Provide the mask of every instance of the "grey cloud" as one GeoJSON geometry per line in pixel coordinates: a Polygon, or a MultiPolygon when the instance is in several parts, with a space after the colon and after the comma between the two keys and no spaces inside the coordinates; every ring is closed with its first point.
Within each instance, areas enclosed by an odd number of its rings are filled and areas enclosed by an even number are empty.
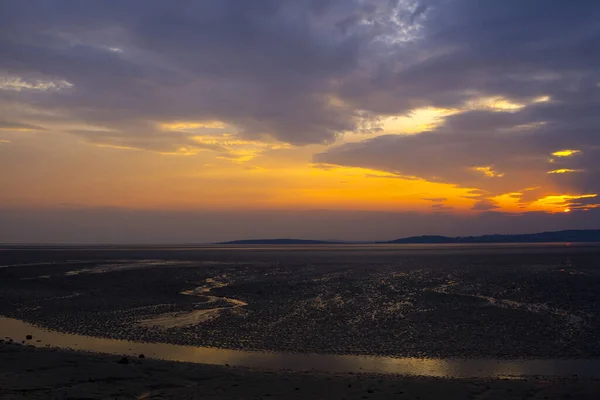
{"type": "MultiPolygon", "coordinates": [[[[403,176],[411,176],[480,188],[492,194],[539,186],[546,188],[537,194],[559,191],[599,191],[600,169],[597,159],[600,95],[600,4],[596,1],[529,0],[478,1],[472,0],[372,0],[218,0],[169,2],[156,0],[105,1],[47,0],[7,0],[0,3],[0,73],[29,79],[64,80],[74,85],[67,90],[11,93],[0,91],[0,102],[19,102],[59,111],[66,121],[78,121],[104,129],[111,134],[84,130],[71,131],[91,142],[167,152],[195,142],[188,131],[165,136],[152,125],[160,121],[223,120],[248,138],[259,138],[266,134],[291,144],[330,143],[347,131],[378,130],[370,121],[380,116],[402,114],[421,106],[455,107],[482,96],[503,96],[512,101],[530,103],[538,96],[550,95],[551,103],[534,103],[517,112],[505,113],[477,110],[448,117],[440,128],[415,136],[383,136],[367,141],[336,148],[315,157],[318,162],[382,169],[403,176]],[[585,173],[550,176],[549,153],[562,148],[582,149],[580,157],[555,161],[565,168],[584,169],[585,173]],[[489,166],[498,174],[493,178],[472,167],[489,166]]],[[[38,124],[30,115],[13,115],[10,119],[23,124],[38,124]]]]}
{"type": "Polygon", "coordinates": [[[473,207],[472,208],[473,210],[482,211],[487,211],[500,208],[497,203],[494,202],[488,199],[482,199],[478,201],[477,201],[473,207]]]}
{"type": "Polygon", "coordinates": [[[355,108],[331,104],[330,99],[340,85],[371,53],[370,44],[385,31],[380,24],[367,25],[361,22],[380,20],[393,5],[386,1],[367,3],[359,0],[295,1],[266,1],[216,0],[197,2],[185,1],[174,3],[154,0],[144,1],[111,2],[98,0],[86,2],[63,0],[22,2],[9,0],[2,3],[2,38],[0,45],[0,72],[64,80],[74,85],[72,90],[59,92],[46,99],[48,104],[69,111],[69,117],[117,130],[122,124],[143,123],[149,120],[187,120],[219,119],[238,127],[245,136],[258,137],[267,134],[286,142],[298,144],[331,142],[344,132],[358,129],[364,116],[355,108]]]}
{"type": "Polygon", "coordinates": [[[22,130],[43,130],[43,128],[41,127],[25,123],[19,122],[8,121],[4,120],[0,120],[0,130],[4,131],[8,131],[15,130],[15,131],[22,130]]]}
{"type": "Polygon", "coordinates": [[[186,134],[175,132],[158,132],[149,127],[145,130],[134,134],[131,130],[126,133],[119,131],[81,130],[71,130],[67,132],[77,135],[82,138],[87,142],[92,144],[122,148],[141,149],[153,151],[161,153],[176,153],[183,147],[191,150],[203,148],[209,150],[220,151],[224,150],[219,146],[202,144],[193,140],[186,134]]]}
{"type": "Polygon", "coordinates": [[[398,107],[410,108],[416,104],[427,104],[441,106],[452,106],[470,98],[474,93],[524,98],[546,92],[567,91],[575,82],[597,81],[600,58],[594,49],[598,44],[598,20],[600,5],[592,1],[567,2],[534,0],[526,2],[515,0],[483,3],[471,0],[451,0],[447,1],[430,1],[420,38],[406,48],[383,60],[385,67],[379,67],[371,80],[370,91],[365,86],[364,81],[359,80],[345,88],[347,95],[359,104],[369,104],[374,109],[398,113],[398,107]],[[375,90],[380,91],[384,96],[372,96],[375,90]],[[556,75],[556,80],[541,78],[556,75]]]}
{"type": "Polygon", "coordinates": [[[600,146],[600,117],[597,111],[600,106],[600,58],[594,48],[600,48],[600,4],[593,1],[570,2],[533,0],[527,1],[478,2],[469,0],[452,0],[443,2],[433,1],[422,2],[428,7],[423,13],[419,38],[383,61],[384,65],[376,69],[368,84],[359,78],[342,89],[348,100],[375,113],[395,113],[407,111],[416,106],[431,106],[461,108],[468,101],[484,96],[504,97],[510,101],[528,104],[525,108],[511,112],[495,112],[491,110],[473,110],[447,117],[441,127],[418,135],[390,135],[333,148],[315,157],[315,161],[372,168],[485,190],[481,197],[522,190],[535,186],[541,189],[524,193],[524,197],[566,193],[598,193],[600,189],[600,164],[597,150],[600,146]],[[550,153],[562,149],[579,149],[583,152],[575,157],[557,158],[550,164],[550,153]],[[547,174],[551,169],[582,169],[581,173],[547,174]],[[474,170],[478,166],[491,168],[495,176],[474,170]],[[533,102],[538,96],[550,96],[550,102],[533,102]]]}

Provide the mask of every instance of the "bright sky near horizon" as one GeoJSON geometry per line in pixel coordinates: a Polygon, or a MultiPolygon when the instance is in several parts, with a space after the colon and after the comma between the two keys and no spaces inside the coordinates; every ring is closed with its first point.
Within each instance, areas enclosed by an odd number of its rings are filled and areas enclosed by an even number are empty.
{"type": "MultiPolygon", "coordinates": [[[[383,212],[399,224],[410,219],[410,227],[386,228],[385,235],[506,233],[549,228],[600,227],[600,19],[600,3],[593,1],[358,0],[213,0],[172,2],[160,0],[90,1],[56,0],[8,0],[0,2],[0,242],[76,241],[84,230],[88,241],[145,241],[143,234],[96,234],[93,225],[103,220],[124,228],[123,215],[142,211],[148,220],[158,221],[163,214],[218,216],[228,222],[209,231],[197,225],[178,240],[242,239],[263,234],[293,237],[375,239],[383,212]],[[272,212],[288,215],[307,211],[327,214],[338,222],[324,233],[318,225],[302,227],[298,216],[285,226],[257,216],[268,228],[254,232],[240,226],[240,214],[272,212]],[[81,211],[99,213],[84,227],[55,222],[76,217],[81,211]],[[371,233],[348,235],[354,212],[372,214],[359,223],[371,233]],[[538,222],[510,226],[513,216],[538,222]],[[449,226],[466,219],[465,231],[449,226]],[[22,222],[29,230],[13,229],[22,222]],[[35,235],[36,226],[47,234],[35,235]]],[[[152,240],[169,242],[169,232],[152,240]]]]}

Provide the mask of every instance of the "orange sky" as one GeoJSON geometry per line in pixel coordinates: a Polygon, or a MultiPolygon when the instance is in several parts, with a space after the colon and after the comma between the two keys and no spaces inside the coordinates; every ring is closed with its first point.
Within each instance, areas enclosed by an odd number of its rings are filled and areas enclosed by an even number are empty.
{"type": "MultiPolygon", "coordinates": [[[[221,145],[225,150],[214,151],[197,148],[182,148],[175,152],[163,153],[109,145],[89,143],[61,131],[61,126],[49,126],[48,131],[38,132],[31,131],[5,132],[0,147],[0,165],[6,173],[0,176],[3,190],[0,194],[0,206],[51,207],[68,206],[85,207],[118,207],[140,209],[199,210],[281,209],[296,210],[319,209],[477,213],[472,208],[476,202],[477,187],[461,187],[450,182],[432,182],[416,177],[404,177],[394,173],[363,168],[316,164],[311,160],[313,155],[326,149],[327,145],[293,146],[273,140],[248,140],[237,137],[234,128],[216,121],[200,122],[159,122],[165,136],[177,131],[198,132],[198,142],[221,145]]],[[[371,137],[400,132],[415,135],[442,122],[444,116],[458,111],[423,109],[404,117],[389,117],[382,122],[383,129],[373,134],[347,134],[332,145],[365,140],[371,137]]],[[[569,202],[581,196],[594,196],[587,193],[566,193],[548,188],[544,195],[525,204],[520,203],[521,192],[511,192],[492,196],[501,211],[513,212],[534,211],[561,212],[569,208],[569,202]]],[[[490,180],[503,175],[487,167],[473,167],[481,174],[488,175],[490,180]]],[[[501,109],[515,107],[503,101],[494,103],[501,109]]],[[[568,157],[576,152],[564,152],[554,156],[568,157]]]]}

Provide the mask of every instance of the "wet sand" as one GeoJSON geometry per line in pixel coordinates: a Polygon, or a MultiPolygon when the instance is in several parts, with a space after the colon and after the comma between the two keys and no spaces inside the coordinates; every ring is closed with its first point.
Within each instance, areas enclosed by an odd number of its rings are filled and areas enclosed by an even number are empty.
{"type": "Polygon", "coordinates": [[[416,358],[523,359],[600,359],[600,291],[600,245],[553,244],[509,246],[322,246],[270,248],[254,247],[243,249],[219,246],[201,248],[81,249],[24,249],[0,250],[0,314],[60,332],[122,340],[255,351],[383,356],[416,358]]]}
{"type": "Polygon", "coordinates": [[[0,346],[0,400],[39,399],[274,399],[391,399],[497,399],[596,399],[600,389],[600,381],[575,377],[553,378],[538,377],[519,380],[484,379],[445,379],[366,374],[337,374],[279,371],[265,371],[153,360],[128,357],[128,364],[120,363],[123,357],[91,354],[60,350],[36,348],[2,342],[0,346]]]}
{"type": "Polygon", "coordinates": [[[367,247],[347,246],[276,249],[263,248],[137,249],[0,249],[0,317],[0,339],[9,335],[25,345],[0,344],[0,399],[97,399],[294,398],[527,399],[596,399],[600,392],[597,363],[600,359],[600,291],[599,245],[573,246],[555,244],[551,246],[367,247]],[[48,337],[26,325],[26,331],[9,331],[8,318],[54,332],[48,337]],[[95,355],[42,347],[47,345],[96,351],[113,355],[95,355]],[[137,359],[132,341],[144,347],[145,359],[137,359]],[[108,348],[88,347],[82,335],[108,348]],[[198,355],[193,360],[173,354],[174,345],[185,355],[198,355]],[[131,363],[117,363],[125,353],[131,363]],[[128,341],[126,346],[108,351],[121,342],[128,341]],[[167,356],[161,356],[156,349],[167,348],[167,356]],[[234,358],[223,361],[223,353],[234,358]],[[434,361],[410,363],[415,359],[434,361]],[[386,365],[385,358],[397,361],[386,365]]]}

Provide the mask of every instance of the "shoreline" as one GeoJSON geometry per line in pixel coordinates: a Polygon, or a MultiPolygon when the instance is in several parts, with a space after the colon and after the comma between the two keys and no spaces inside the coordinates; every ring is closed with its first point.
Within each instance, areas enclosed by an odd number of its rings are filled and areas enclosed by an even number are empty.
{"type": "Polygon", "coordinates": [[[121,356],[94,354],[51,348],[37,348],[1,341],[0,346],[0,399],[62,399],[75,398],[98,399],[106,398],[117,399],[249,399],[272,398],[309,399],[322,398],[377,399],[394,397],[416,399],[465,399],[562,398],[595,399],[600,390],[600,379],[586,379],[574,376],[563,378],[529,377],[525,379],[441,378],[378,374],[274,371],[126,357],[126,364],[121,356]]]}

